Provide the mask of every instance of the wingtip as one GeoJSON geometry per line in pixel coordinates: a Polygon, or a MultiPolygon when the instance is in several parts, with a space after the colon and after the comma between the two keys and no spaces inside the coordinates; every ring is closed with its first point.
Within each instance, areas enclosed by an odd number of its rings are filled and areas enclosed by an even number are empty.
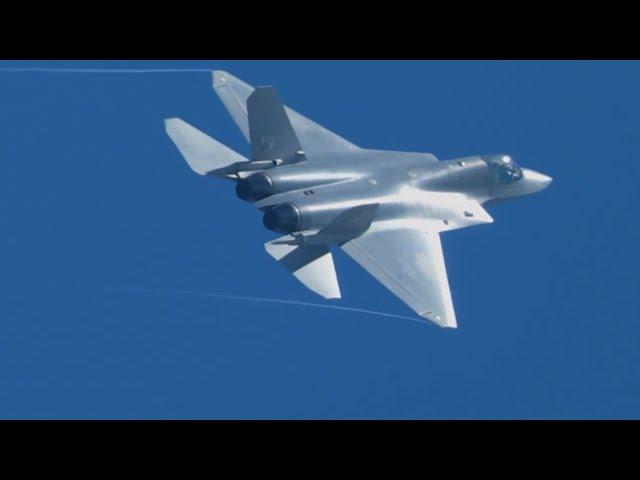
{"type": "Polygon", "coordinates": [[[442,328],[457,329],[457,323],[455,317],[451,318],[446,318],[448,317],[443,318],[439,315],[434,314],[431,312],[424,312],[418,315],[422,316],[421,317],[434,323],[442,328]]]}
{"type": "Polygon", "coordinates": [[[339,300],[342,298],[340,288],[336,277],[334,282],[331,281],[324,285],[319,286],[319,288],[315,289],[312,288],[307,285],[309,289],[310,288],[315,292],[327,300],[339,300]]]}
{"type": "Polygon", "coordinates": [[[457,329],[458,327],[456,323],[454,321],[453,323],[441,322],[433,320],[431,320],[435,323],[440,327],[444,329],[457,329]]]}
{"type": "Polygon", "coordinates": [[[340,300],[342,297],[341,291],[339,283],[336,282],[335,289],[335,290],[331,296],[327,297],[328,300],[340,300]]]}
{"type": "Polygon", "coordinates": [[[173,125],[179,122],[181,120],[180,119],[176,117],[171,117],[173,118],[165,118],[163,122],[165,127],[165,130],[169,129],[171,125],[173,125]]]}
{"type": "Polygon", "coordinates": [[[212,72],[213,86],[215,88],[226,85],[229,80],[235,78],[231,74],[223,70],[216,70],[212,72]]]}
{"type": "Polygon", "coordinates": [[[181,131],[187,128],[194,128],[186,122],[180,118],[175,117],[164,119],[165,133],[175,142],[181,131]]]}

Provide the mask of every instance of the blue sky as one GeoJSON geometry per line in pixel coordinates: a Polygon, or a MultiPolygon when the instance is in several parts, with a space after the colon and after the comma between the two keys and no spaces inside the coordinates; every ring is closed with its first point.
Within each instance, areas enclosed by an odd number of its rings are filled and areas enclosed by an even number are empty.
{"type": "MultiPolygon", "coordinates": [[[[539,194],[490,209],[496,223],[444,234],[443,245],[460,329],[446,330],[406,320],[290,305],[264,304],[147,291],[151,289],[173,289],[321,302],[268,256],[261,245],[275,236],[263,228],[258,211],[235,198],[232,184],[193,175],[163,132],[162,119],[178,115],[243,154],[250,149],[212,90],[208,73],[134,74],[0,73],[0,155],[3,160],[1,198],[0,418],[638,418],[640,414],[640,328],[638,286],[638,153],[640,149],[640,62],[494,62],[259,61],[155,62],[0,62],[0,67],[31,66],[78,68],[222,68],[255,85],[275,84],[286,104],[360,145],[373,148],[431,152],[442,159],[482,153],[510,153],[523,165],[555,177],[550,188],[539,194]]],[[[335,256],[345,306],[411,316],[406,307],[341,252],[335,256]]]]}

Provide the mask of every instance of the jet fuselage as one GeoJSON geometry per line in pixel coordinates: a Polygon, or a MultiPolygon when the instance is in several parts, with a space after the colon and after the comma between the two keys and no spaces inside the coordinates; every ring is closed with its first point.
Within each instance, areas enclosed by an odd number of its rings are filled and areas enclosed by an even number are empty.
{"type": "Polygon", "coordinates": [[[380,204],[377,220],[382,221],[402,216],[428,222],[439,221],[438,231],[443,231],[486,222],[484,218],[476,218],[476,213],[466,210],[453,212],[438,201],[438,193],[457,193],[482,204],[489,200],[511,198],[536,192],[546,187],[552,179],[532,170],[522,169],[508,155],[485,155],[438,161],[432,154],[365,150],[324,155],[307,161],[272,168],[253,173],[237,182],[238,197],[253,203],[265,213],[265,227],[278,232],[287,233],[321,229],[343,211],[357,205],[372,203],[380,204]]]}
{"type": "Polygon", "coordinates": [[[235,182],[238,197],[251,203],[263,213],[263,223],[268,229],[285,235],[264,244],[266,252],[310,290],[327,299],[342,298],[332,254],[337,246],[421,317],[449,329],[457,326],[440,237],[441,232],[493,222],[483,204],[523,196],[542,190],[551,182],[550,178],[535,171],[521,168],[509,155],[481,155],[442,161],[430,154],[363,149],[285,106],[273,87],[252,87],[226,72],[217,71],[213,73],[213,87],[251,147],[250,160],[178,118],[165,119],[165,130],[194,172],[214,178],[224,178],[235,182]]]}

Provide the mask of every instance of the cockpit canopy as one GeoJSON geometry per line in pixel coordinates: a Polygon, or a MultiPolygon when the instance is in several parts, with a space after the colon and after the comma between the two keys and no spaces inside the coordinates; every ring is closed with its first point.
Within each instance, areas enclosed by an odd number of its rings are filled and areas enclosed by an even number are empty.
{"type": "Polygon", "coordinates": [[[500,183],[505,184],[510,184],[518,181],[523,178],[523,171],[511,157],[507,155],[492,155],[490,156],[485,156],[481,157],[483,161],[485,161],[489,167],[495,180],[500,183]]]}

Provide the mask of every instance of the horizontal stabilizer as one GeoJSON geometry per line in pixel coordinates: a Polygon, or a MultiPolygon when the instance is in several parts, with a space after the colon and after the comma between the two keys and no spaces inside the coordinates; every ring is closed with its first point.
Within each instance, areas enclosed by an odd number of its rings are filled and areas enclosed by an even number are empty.
{"type": "Polygon", "coordinates": [[[178,118],[165,119],[165,130],[187,162],[192,170],[201,175],[225,176],[226,173],[216,174],[216,170],[223,169],[235,163],[248,161],[246,158],[220,143],[189,124],[178,118]]]}
{"type": "Polygon", "coordinates": [[[324,245],[292,245],[288,240],[292,237],[284,237],[265,244],[265,250],[309,289],[327,299],[340,299],[341,295],[332,255],[328,247],[324,245]]]}

